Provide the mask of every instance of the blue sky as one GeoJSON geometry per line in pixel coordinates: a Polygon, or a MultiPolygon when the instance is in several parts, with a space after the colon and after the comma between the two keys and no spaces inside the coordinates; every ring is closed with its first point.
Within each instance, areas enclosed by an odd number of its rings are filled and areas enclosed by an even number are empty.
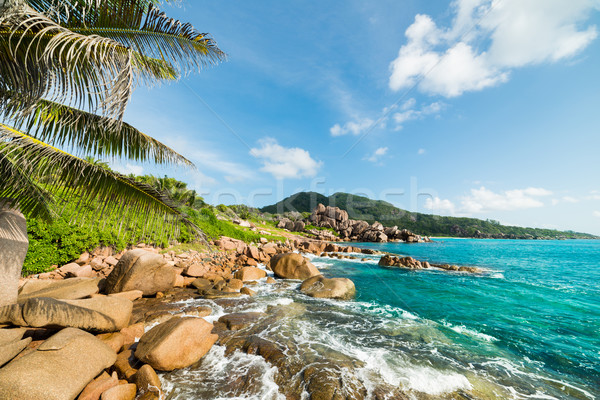
{"type": "Polygon", "coordinates": [[[341,190],[388,201],[404,209],[436,214],[492,218],[508,224],[578,230],[600,234],[600,134],[600,41],[598,37],[600,1],[594,0],[540,0],[374,1],[275,1],[245,2],[234,0],[226,2],[187,1],[176,7],[163,7],[169,16],[193,23],[200,31],[210,32],[228,56],[228,61],[172,83],[150,89],[137,88],[125,119],[146,133],[166,143],[196,163],[198,172],[120,162],[119,169],[126,172],[165,174],[182,179],[212,203],[244,203],[255,206],[268,205],[300,190],[314,190],[328,195],[341,190]]]}

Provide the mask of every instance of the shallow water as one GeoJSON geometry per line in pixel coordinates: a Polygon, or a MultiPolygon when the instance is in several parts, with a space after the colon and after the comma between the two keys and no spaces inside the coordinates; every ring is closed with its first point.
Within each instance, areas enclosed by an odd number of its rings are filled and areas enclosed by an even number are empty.
{"type": "MultiPolygon", "coordinates": [[[[254,303],[241,302],[237,311],[265,311],[269,305],[288,310],[287,317],[274,320],[258,334],[262,337],[289,346],[304,357],[351,359],[354,366],[343,379],[362,384],[370,397],[376,386],[383,384],[402,389],[416,398],[451,398],[459,392],[474,398],[594,399],[600,395],[600,241],[527,241],[440,239],[428,244],[367,244],[363,246],[415,257],[435,263],[482,266],[487,271],[480,275],[432,270],[410,271],[377,267],[378,256],[368,256],[368,262],[311,257],[316,265],[329,277],[342,276],[352,279],[357,286],[357,298],[352,301],[333,301],[308,298],[297,292],[298,282],[289,281],[289,287],[261,284],[254,303]]],[[[261,399],[281,399],[274,377],[277,371],[260,357],[237,353],[225,358],[223,346],[214,346],[210,353],[194,367],[161,376],[170,399],[250,398],[261,399]],[[245,377],[244,383],[231,388],[230,379],[245,377]]],[[[222,308],[213,305],[215,319],[224,312],[222,308]]],[[[210,300],[197,301],[211,305],[210,300]]]]}

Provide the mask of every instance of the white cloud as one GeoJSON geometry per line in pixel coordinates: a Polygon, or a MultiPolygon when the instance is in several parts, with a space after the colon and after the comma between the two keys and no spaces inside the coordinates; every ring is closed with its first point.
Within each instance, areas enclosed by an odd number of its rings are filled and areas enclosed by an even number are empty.
{"type": "Polygon", "coordinates": [[[480,213],[492,211],[508,211],[541,207],[545,204],[539,200],[539,197],[549,196],[553,193],[545,189],[532,187],[524,189],[518,189],[505,191],[500,193],[496,193],[482,186],[478,189],[472,189],[469,195],[461,198],[461,212],[470,213],[480,213]]]}
{"type": "Polygon", "coordinates": [[[435,213],[444,213],[455,214],[455,205],[449,200],[445,199],[441,199],[437,196],[435,197],[426,199],[424,207],[429,210],[433,211],[435,213]]]}
{"type": "Polygon", "coordinates": [[[121,173],[125,175],[133,174],[138,176],[143,175],[144,170],[143,166],[126,163],[126,165],[124,166],[120,164],[116,164],[112,166],[112,168],[121,173]]]}
{"type": "Polygon", "coordinates": [[[422,148],[420,148],[417,152],[418,155],[424,155],[426,152],[426,150],[422,148]]]}
{"type": "Polygon", "coordinates": [[[453,3],[455,16],[451,27],[440,27],[427,15],[416,15],[414,23],[406,30],[407,43],[400,48],[398,57],[390,64],[391,72],[389,83],[391,89],[398,90],[418,85],[420,91],[451,97],[458,96],[468,91],[477,91],[507,81],[511,69],[548,62],[554,62],[575,56],[588,46],[597,36],[596,25],[583,26],[594,10],[600,9],[600,3],[596,0],[572,0],[567,2],[562,0],[457,0],[453,3]],[[474,42],[487,44],[487,46],[475,46],[474,42]]]}
{"type": "Polygon", "coordinates": [[[370,118],[356,118],[352,121],[345,123],[344,125],[336,124],[330,128],[331,135],[335,137],[348,134],[359,135],[365,132],[376,124],[380,128],[384,128],[390,116],[395,123],[394,130],[398,130],[402,129],[404,123],[408,121],[420,119],[426,116],[438,114],[444,108],[445,104],[441,102],[436,102],[424,105],[419,108],[417,106],[417,102],[414,98],[410,98],[400,106],[394,105],[382,109],[381,116],[377,121],[370,118]],[[398,108],[398,112],[393,113],[398,108]]]}
{"type": "Polygon", "coordinates": [[[451,200],[435,197],[426,199],[424,207],[435,212],[446,212],[450,214],[467,215],[497,211],[512,211],[522,209],[536,208],[544,206],[544,203],[538,198],[552,195],[551,191],[541,188],[529,187],[531,188],[509,190],[497,193],[482,186],[477,189],[471,189],[468,195],[461,197],[460,202],[460,206],[456,206],[451,200]]]}
{"type": "Polygon", "coordinates": [[[306,150],[299,148],[287,148],[279,145],[275,139],[271,138],[264,138],[259,141],[260,148],[251,148],[250,154],[255,157],[261,159],[263,166],[260,170],[271,173],[276,179],[310,177],[315,176],[320,167],[322,166],[322,162],[315,161],[306,150]]]}
{"type": "Polygon", "coordinates": [[[382,156],[384,156],[388,151],[388,147],[381,147],[377,149],[369,156],[365,159],[367,160],[374,163],[378,162],[382,156]]]}
{"type": "Polygon", "coordinates": [[[596,217],[600,218],[600,211],[593,211],[593,216],[596,217]]]}
{"type": "Polygon", "coordinates": [[[375,121],[374,120],[366,118],[348,122],[343,125],[337,124],[330,128],[331,135],[335,137],[345,135],[347,134],[358,135],[365,131],[371,127],[375,121]]]}

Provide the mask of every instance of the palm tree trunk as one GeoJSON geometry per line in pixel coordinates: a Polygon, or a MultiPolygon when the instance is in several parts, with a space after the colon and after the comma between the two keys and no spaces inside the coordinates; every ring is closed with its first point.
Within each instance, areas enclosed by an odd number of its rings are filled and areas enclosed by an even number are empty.
{"type": "Polygon", "coordinates": [[[28,247],[28,241],[26,221],[23,215],[16,206],[11,207],[5,199],[0,198],[0,307],[6,305],[13,304],[17,302],[19,279],[28,247]]]}

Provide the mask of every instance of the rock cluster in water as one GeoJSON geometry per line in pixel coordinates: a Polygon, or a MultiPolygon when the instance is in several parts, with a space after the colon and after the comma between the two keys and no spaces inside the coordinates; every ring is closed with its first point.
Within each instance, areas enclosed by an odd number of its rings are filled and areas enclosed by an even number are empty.
{"type": "Polygon", "coordinates": [[[396,267],[416,270],[432,268],[436,268],[451,271],[475,273],[482,273],[483,271],[481,268],[465,266],[460,266],[445,264],[431,264],[426,261],[421,261],[417,260],[412,257],[398,257],[390,255],[384,255],[379,261],[378,265],[385,267],[396,267]]]}

